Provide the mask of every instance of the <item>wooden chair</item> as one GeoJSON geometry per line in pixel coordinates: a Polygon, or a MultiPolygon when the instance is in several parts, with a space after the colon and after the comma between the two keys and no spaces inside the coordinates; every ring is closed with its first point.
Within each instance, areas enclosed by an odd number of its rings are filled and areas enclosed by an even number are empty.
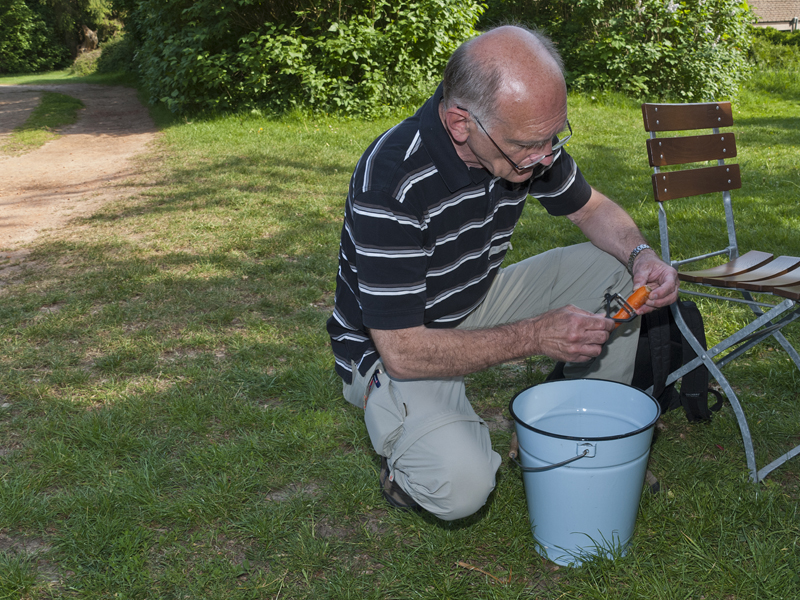
{"type": "Polygon", "coordinates": [[[668,384],[704,363],[731,402],[742,436],[751,480],[757,482],[800,452],[800,444],[758,470],[748,422],[737,395],[722,372],[723,367],[769,337],[775,338],[800,370],[800,355],[781,333],[782,329],[800,316],[800,258],[784,256],[753,250],[739,255],[730,191],[741,187],[739,164],[724,163],[737,155],[733,132],[720,132],[720,128],[733,126],[732,108],[729,102],[686,104],[642,104],[644,128],[650,135],[647,145],[649,161],[654,170],[652,177],[654,196],[659,206],[659,226],[663,259],[679,270],[679,280],[710,288],[710,293],[682,289],[682,293],[711,298],[724,302],[741,302],[752,308],[753,319],[738,331],[706,351],[692,335],[675,304],[671,308],[679,327],[697,353],[697,358],[669,376],[668,384]],[[665,204],[668,200],[720,192],[726,221],[728,244],[725,248],[683,260],[671,260],[669,234],[665,204]],[[727,258],[726,264],[700,270],[684,270],[687,264],[721,255],[727,258]],[[717,161],[716,166],[662,171],[662,167],[702,162],[717,161]],[[708,129],[703,135],[683,135],[676,137],[657,137],[658,133],[708,129]],[[723,289],[729,292],[722,295],[714,289],[723,289]]]}

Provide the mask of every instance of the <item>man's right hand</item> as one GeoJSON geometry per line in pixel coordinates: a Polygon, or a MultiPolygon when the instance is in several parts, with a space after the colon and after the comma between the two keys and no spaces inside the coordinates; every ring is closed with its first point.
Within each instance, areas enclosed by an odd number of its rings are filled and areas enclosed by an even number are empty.
{"type": "Polygon", "coordinates": [[[537,354],[543,354],[553,359],[568,362],[584,362],[599,356],[614,327],[614,322],[602,315],[594,314],[574,306],[569,305],[558,309],[550,311],[529,320],[538,350],[537,354]]]}

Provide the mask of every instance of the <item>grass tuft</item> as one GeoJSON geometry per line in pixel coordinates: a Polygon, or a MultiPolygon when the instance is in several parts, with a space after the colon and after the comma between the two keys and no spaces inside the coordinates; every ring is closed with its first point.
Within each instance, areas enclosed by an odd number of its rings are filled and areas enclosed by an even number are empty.
{"type": "Polygon", "coordinates": [[[26,597],[34,589],[37,578],[37,570],[35,561],[25,555],[21,556],[12,552],[0,551],[0,600],[13,600],[26,597]]]}

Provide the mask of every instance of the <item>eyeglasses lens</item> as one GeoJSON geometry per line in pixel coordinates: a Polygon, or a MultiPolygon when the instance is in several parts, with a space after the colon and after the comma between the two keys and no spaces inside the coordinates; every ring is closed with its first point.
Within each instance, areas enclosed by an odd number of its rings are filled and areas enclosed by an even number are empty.
{"type": "Polygon", "coordinates": [[[528,161],[524,164],[514,166],[521,171],[532,167],[540,163],[545,159],[553,155],[568,142],[572,135],[572,131],[568,121],[567,121],[563,130],[556,135],[557,141],[553,143],[550,154],[538,156],[534,160],[528,161]]]}

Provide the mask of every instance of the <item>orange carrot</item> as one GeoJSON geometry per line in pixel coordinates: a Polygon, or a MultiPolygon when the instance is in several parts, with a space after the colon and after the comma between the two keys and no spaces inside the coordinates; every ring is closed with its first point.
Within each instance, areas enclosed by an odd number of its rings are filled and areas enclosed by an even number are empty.
{"type": "MultiPolygon", "coordinates": [[[[635,310],[643,306],[649,297],[651,291],[650,287],[645,285],[637,289],[627,300],[628,305],[635,310]]],[[[628,318],[632,314],[624,307],[614,315],[614,318],[622,318],[620,319],[628,318]]],[[[615,328],[621,324],[616,322],[615,328]]]]}

